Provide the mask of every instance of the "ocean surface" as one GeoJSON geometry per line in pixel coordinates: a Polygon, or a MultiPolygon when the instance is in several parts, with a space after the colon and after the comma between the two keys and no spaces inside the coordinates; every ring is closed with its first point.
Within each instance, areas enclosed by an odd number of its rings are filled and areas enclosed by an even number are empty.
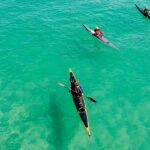
{"type": "MultiPolygon", "coordinates": [[[[144,17],[134,6],[135,1],[131,0],[46,0],[5,0],[1,0],[0,5],[0,150],[150,150],[150,20],[144,17]],[[97,100],[96,104],[85,98],[90,124],[90,128],[92,136],[89,138],[77,113],[70,94],[66,89],[57,85],[56,82],[62,82],[69,88],[69,78],[68,69],[71,68],[83,87],[85,96],[90,96],[97,100]],[[95,26],[99,26],[103,31],[107,39],[117,46],[119,51],[110,47],[93,37],[83,28],[82,23],[93,29],[95,26]]],[[[146,6],[150,8],[150,0],[141,0],[136,3],[142,7],[146,6]]]]}

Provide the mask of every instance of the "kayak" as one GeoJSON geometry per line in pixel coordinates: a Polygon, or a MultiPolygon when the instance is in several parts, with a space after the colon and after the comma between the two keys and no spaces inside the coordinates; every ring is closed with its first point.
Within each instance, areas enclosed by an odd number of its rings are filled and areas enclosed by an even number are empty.
{"type": "Polygon", "coordinates": [[[101,36],[97,36],[93,34],[95,33],[94,30],[91,29],[85,25],[83,25],[84,28],[94,36],[101,41],[109,46],[113,48],[115,48],[117,47],[110,42],[109,43],[109,39],[108,41],[103,35],[101,36]]]}
{"type": "Polygon", "coordinates": [[[84,100],[83,92],[80,96],[80,94],[76,94],[78,93],[74,91],[76,91],[76,83],[77,81],[71,69],[69,69],[70,86],[71,90],[70,90],[75,106],[80,117],[85,128],[88,135],[89,136],[91,136],[90,131],[88,117],[86,107],[84,100]]]}
{"type": "Polygon", "coordinates": [[[135,3],[136,8],[146,17],[150,19],[150,12],[147,16],[144,12],[144,10],[137,5],[135,3]]]}

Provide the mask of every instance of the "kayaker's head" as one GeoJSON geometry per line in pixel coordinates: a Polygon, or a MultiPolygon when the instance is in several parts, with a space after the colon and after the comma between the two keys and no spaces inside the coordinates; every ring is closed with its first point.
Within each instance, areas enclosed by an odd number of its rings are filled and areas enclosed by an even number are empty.
{"type": "Polygon", "coordinates": [[[95,29],[99,29],[98,25],[97,27],[96,25],[95,29]]]}

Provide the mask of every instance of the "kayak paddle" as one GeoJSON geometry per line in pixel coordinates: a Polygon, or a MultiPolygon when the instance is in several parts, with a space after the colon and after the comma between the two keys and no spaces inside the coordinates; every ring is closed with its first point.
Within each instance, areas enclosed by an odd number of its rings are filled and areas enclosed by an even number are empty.
{"type": "Polygon", "coordinates": [[[96,103],[96,100],[91,97],[88,97],[86,96],[88,99],[95,103],[96,103]]]}
{"type": "MultiPolygon", "coordinates": [[[[65,84],[58,82],[57,83],[58,85],[67,89],[70,90],[70,88],[66,87],[65,84]]],[[[85,97],[87,98],[91,101],[95,103],[96,103],[96,100],[91,97],[87,96],[85,97]]],[[[76,91],[71,90],[74,92],[76,91]]]]}

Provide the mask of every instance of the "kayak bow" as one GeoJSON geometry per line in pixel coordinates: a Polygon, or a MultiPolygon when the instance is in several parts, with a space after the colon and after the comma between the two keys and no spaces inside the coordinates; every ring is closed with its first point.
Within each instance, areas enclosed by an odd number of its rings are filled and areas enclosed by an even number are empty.
{"type": "Polygon", "coordinates": [[[75,105],[78,113],[80,117],[85,128],[88,135],[89,136],[91,136],[90,131],[88,117],[86,107],[86,106],[84,101],[83,92],[82,95],[78,94],[76,91],[76,83],[77,81],[71,69],[69,69],[70,85],[71,90],[70,91],[75,105]]]}

